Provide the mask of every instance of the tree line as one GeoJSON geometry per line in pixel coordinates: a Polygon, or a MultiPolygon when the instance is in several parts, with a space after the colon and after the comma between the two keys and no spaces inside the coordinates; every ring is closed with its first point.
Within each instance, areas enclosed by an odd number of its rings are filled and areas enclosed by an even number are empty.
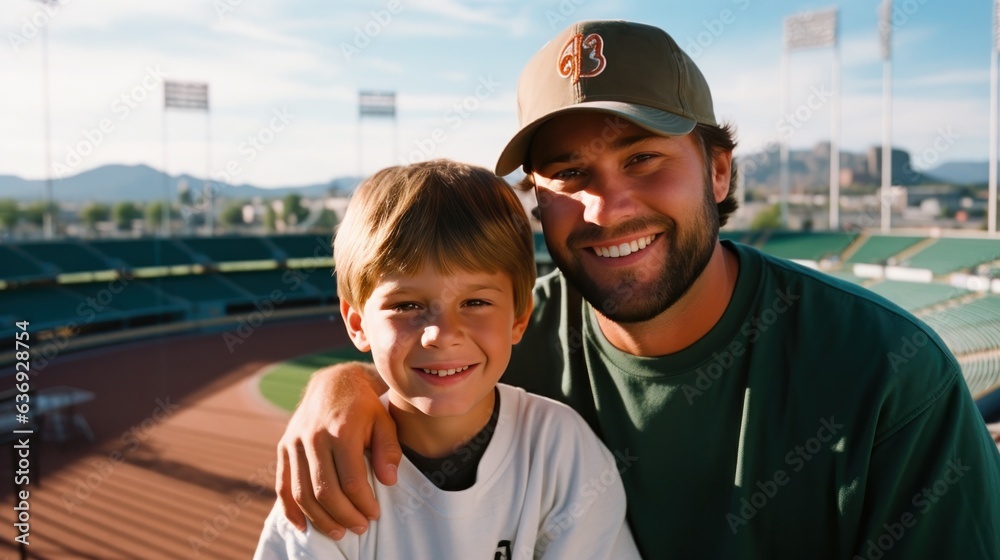
{"type": "MultiPolygon", "coordinates": [[[[76,222],[92,234],[109,227],[120,232],[133,231],[138,225],[148,232],[159,232],[166,214],[172,222],[180,221],[189,226],[196,227],[206,225],[210,211],[218,228],[225,230],[235,230],[240,228],[257,229],[273,232],[285,229],[297,229],[307,220],[311,212],[300,195],[292,193],[280,199],[265,200],[256,205],[246,199],[226,201],[220,208],[212,210],[204,204],[195,204],[189,199],[182,199],[168,205],[161,200],[144,203],[129,201],[121,201],[111,204],[99,202],[87,203],[72,214],[64,214],[59,204],[53,202],[51,207],[44,201],[21,203],[13,199],[0,199],[0,233],[11,234],[20,226],[40,228],[44,225],[46,210],[50,208],[53,215],[58,217],[56,222],[76,222]],[[99,224],[111,224],[100,229],[99,224]],[[254,210],[248,213],[247,206],[254,210]]],[[[312,229],[331,230],[338,222],[336,214],[323,207],[311,225],[312,229]]]]}

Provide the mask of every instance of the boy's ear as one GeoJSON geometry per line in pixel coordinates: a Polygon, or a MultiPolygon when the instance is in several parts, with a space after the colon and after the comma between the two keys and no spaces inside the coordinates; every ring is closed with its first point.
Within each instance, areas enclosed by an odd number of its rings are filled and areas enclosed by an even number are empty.
{"type": "Polygon", "coordinates": [[[516,344],[520,342],[530,320],[533,309],[533,300],[528,302],[528,304],[524,312],[519,317],[515,317],[512,333],[512,344],[516,344]]]}
{"type": "Polygon", "coordinates": [[[345,326],[350,337],[357,349],[362,352],[367,352],[372,350],[363,328],[363,323],[361,314],[342,298],[340,304],[341,312],[345,326]]]}

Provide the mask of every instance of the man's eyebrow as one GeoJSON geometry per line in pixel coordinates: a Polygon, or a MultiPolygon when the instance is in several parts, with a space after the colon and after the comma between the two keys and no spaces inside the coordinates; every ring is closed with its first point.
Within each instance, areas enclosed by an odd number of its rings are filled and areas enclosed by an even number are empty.
{"type": "Polygon", "coordinates": [[[627,148],[642,141],[658,136],[654,134],[646,132],[618,138],[613,140],[610,145],[612,149],[618,150],[627,148]]]}
{"type": "MultiPolygon", "coordinates": [[[[614,151],[626,149],[640,142],[658,136],[652,133],[643,132],[641,133],[615,138],[607,146],[614,151]]],[[[561,153],[547,158],[539,164],[546,165],[558,163],[570,163],[579,161],[584,158],[579,151],[561,153]]],[[[591,154],[596,151],[591,149],[583,152],[585,154],[589,153],[591,154]]]]}

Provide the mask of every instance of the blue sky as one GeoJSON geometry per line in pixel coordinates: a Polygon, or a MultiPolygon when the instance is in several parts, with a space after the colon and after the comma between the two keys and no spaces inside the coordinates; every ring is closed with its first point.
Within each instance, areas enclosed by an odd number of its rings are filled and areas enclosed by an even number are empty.
{"type": "MultiPolygon", "coordinates": [[[[49,35],[53,164],[59,177],[110,163],[143,163],[175,173],[209,174],[236,183],[281,186],[312,184],[409,160],[446,156],[491,167],[502,146],[516,129],[515,88],[521,66],[549,39],[575,20],[619,18],[654,24],[667,30],[696,60],[713,88],[717,116],[736,124],[741,144],[736,153],[758,151],[779,138],[783,18],[798,12],[835,7],[840,9],[841,147],[858,152],[881,143],[882,70],[877,29],[877,0],[851,0],[835,4],[804,1],[714,0],[700,2],[611,0],[397,0],[371,1],[183,0],[160,2],[64,0],[48,11],[36,0],[7,0],[0,16],[0,173],[38,179],[45,176],[43,121],[41,26],[49,35]],[[211,115],[162,109],[162,79],[210,82],[211,115]],[[397,91],[398,121],[367,119],[359,126],[356,98],[360,89],[397,91]]],[[[893,69],[893,143],[912,152],[919,166],[987,158],[992,3],[987,0],[896,0],[893,69]]],[[[831,48],[792,53],[790,107],[814,106],[789,139],[793,148],[808,148],[830,137],[832,103],[815,101],[831,88],[831,48]]]]}

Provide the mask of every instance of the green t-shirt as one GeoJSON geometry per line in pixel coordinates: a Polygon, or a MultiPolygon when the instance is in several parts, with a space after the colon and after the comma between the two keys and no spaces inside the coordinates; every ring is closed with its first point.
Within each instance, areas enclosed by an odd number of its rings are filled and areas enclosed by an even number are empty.
{"type": "Polygon", "coordinates": [[[680,352],[660,357],[637,357],[614,348],[601,333],[592,310],[557,272],[538,280],[532,324],[515,353],[503,380],[566,402],[580,412],[616,456],[629,501],[629,522],[645,558],[797,558],[938,558],[945,559],[1000,558],[1000,456],[969,393],[957,362],[937,335],[909,313],[867,290],[738,244],[722,242],[739,257],[740,269],[734,294],[721,320],[700,340],[680,352]]]}

